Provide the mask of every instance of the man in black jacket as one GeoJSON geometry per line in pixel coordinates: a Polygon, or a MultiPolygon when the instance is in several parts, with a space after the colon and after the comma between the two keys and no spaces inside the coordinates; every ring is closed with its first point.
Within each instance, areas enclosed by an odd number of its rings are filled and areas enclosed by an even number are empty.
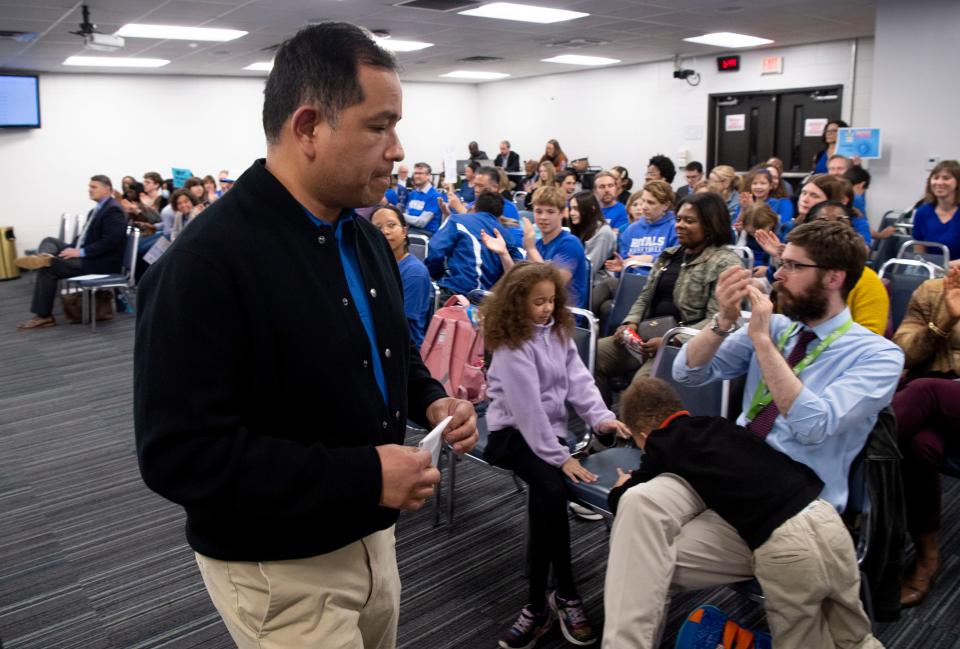
{"type": "Polygon", "coordinates": [[[511,150],[509,141],[504,140],[500,142],[499,149],[500,152],[497,156],[494,162],[494,166],[503,168],[506,172],[520,172],[520,161],[519,154],[511,150]]]}
{"type": "Polygon", "coordinates": [[[395,128],[401,116],[401,90],[394,59],[358,28],[341,22],[309,26],[281,46],[266,85],[263,118],[269,153],[238,178],[234,187],[201,215],[147,272],[140,287],[135,362],[135,422],[141,473],[148,486],[187,510],[186,534],[211,597],[239,648],[345,647],[352,649],[390,648],[395,645],[400,590],[392,531],[400,510],[419,509],[440,477],[427,452],[402,445],[407,419],[431,426],[452,415],[445,437],[458,453],[471,449],[477,440],[475,412],[469,402],[448,398],[426,369],[408,337],[399,272],[388,244],[377,228],[353,214],[352,208],[377,203],[389,185],[392,166],[404,156],[395,128]]]}
{"type": "Polygon", "coordinates": [[[31,309],[35,316],[31,319],[16,326],[21,330],[51,327],[56,324],[52,311],[57,292],[57,283],[61,279],[89,274],[107,274],[120,273],[126,241],[126,218],[120,204],[114,199],[111,180],[106,175],[94,175],[88,185],[89,198],[98,204],[89,212],[83,228],[72,243],[68,244],[56,238],[45,238],[39,246],[37,254],[18,258],[15,263],[23,269],[38,269],[31,309]]]}

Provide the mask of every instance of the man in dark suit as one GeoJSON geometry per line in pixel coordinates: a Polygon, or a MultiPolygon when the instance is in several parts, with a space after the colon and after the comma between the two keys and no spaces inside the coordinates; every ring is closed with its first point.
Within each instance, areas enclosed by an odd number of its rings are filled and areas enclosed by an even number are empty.
{"type": "Polygon", "coordinates": [[[510,142],[506,140],[500,142],[499,147],[500,153],[495,160],[495,166],[503,168],[506,172],[520,172],[520,159],[518,153],[514,152],[510,150],[510,142]]]}
{"type": "Polygon", "coordinates": [[[702,179],[704,170],[702,164],[697,161],[692,161],[685,166],[684,171],[687,184],[676,191],[675,198],[675,206],[679,206],[683,199],[692,195],[695,191],[695,187],[702,179]]]}
{"type": "Polygon", "coordinates": [[[36,281],[31,309],[36,316],[16,327],[22,330],[54,326],[56,322],[51,312],[56,295],[58,280],[86,274],[108,274],[121,272],[126,239],[126,219],[119,203],[114,199],[111,180],[106,175],[94,175],[89,182],[89,197],[98,204],[89,213],[83,229],[71,245],[55,238],[46,238],[41,243],[37,254],[19,258],[15,261],[20,268],[39,270],[36,281]]]}

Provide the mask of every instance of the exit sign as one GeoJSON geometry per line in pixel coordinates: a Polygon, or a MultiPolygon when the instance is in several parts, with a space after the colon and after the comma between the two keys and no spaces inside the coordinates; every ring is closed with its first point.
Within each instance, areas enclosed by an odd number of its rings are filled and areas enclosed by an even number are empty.
{"type": "Polygon", "coordinates": [[[783,74],[783,57],[779,56],[770,56],[762,59],[761,70],[761,74],[765,75],[772,74],[783,74]]]}
{"type": "Polygon", "coordinates": [[[731,55],[733,56],[717,57],[717,61],[718,71],[722,72],[737,71],[740,69],[740,55],[731,55]]]}

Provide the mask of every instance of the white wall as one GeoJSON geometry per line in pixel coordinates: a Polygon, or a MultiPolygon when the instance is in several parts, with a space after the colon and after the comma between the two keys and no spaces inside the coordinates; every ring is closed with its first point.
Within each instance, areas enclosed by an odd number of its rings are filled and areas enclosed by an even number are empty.
{"type": "Polygon", "coordinates": [[[905,209],[921,198],[929,171],[926,163],[929,158],[960,159],[960,125],[955,108],[960,102],[960,92],[955,73],[957,28],[960,23],[960,4],[954,0],[917,0],[907,3],[896,0],[878,0],[875,48],[875,65],[879,73],[873,81],[872,112],[874,125],[882,129],[882,159],[873,161],[870,167],[873,177],[869,203],[883,209],[905,209]]]}
{"type": "Polygon", "coordinates": [[[689,151],[689,160],[706,161],[708,102],[709,94],[823,86],[837,84],[844,86],[842,116],[850,122],[852,99],[854,124],[869,122],[869,95],[859,91],[860,84],[868,84],[872,74],[872,39],[858,39],[857,92],[852,92],[852,40],[741,52],[741,68],[739,72],[718,73],[714,56],[683,60],[683,66],[700,72],[701,83],[694,87],[672,77],[673,62],[666,62],[568,73],[529,79],[509,80],[480,86],[481,144],[488,151],[506,138],[524,159],[539,158],[549,137],[556,138],[571,159],[588,155],[591,164],[603,166],[624,165],[634,177],[642,178],[648,158],[660,152],[678,162],[681,150],[689,151]],[[784,56],[783,75],[760,75],[762,57],[774,55],[784,56]]]}
{"type": "MultiPolygon", "coordinates": [[[[31,130],[0,130],[0,225],[13,225],[20,250],[34,247],[43,237],[56,233],[61,212],[84,213],[92,206],[85,193],[89,176],[105,172],[118,187],[124,174],[141,178],[144,172],[154,170],[169,178],[173,167],[185,167],[200,175],[215,174],[223,168],[238,176],[254,159],[266,155],[260,116],[264,78],[163,77],[153,76],[43,74],[40,79],[42,128],[31,130]]],[[[465,152],[467,142],[475,137],[477,119],[476,86],[414,83],[404,85],[404,118],[398,129],[409,161],[424,159],[438,165],[445,145],[465,152]]]]}
{"type": "MultiPolygon", "coordinates": [[[[423,160],[439,167],[446,147],[465,158],[467,142],[475,138],[490,155],[495,155],[499,140],[507,138],[524,158],[539,157],[548,138],[557,138],[573,158],[588,154],[593,165],[624,165],[640,178],[651,155],[662,152],[677,161],[681,150],[689,151],[690,159],[705,160],[708,94],[843,84],[844,92],[843,116],[849,120],[852,99],[855,125],[869,125],[873,40],[860,39],[855,92],[851,92],[852,40],[742,52],[740,72],[717,74],[714,56],[688,60],[683,65],[697,69],[703,79],[697,88],[672,78],[672,63],[665,62],[476,85],[410,83],[404,84],[404,118],[399,127],[408,163],[423,160]],[[760,76],[760,58],[776,54],[784,56],[784,75],[760,76]]],[[[85,213],[91,206],[85,195],[89,176],[106,172],[118,185],[123,174],[139,176],[151,169],[169,177],[171,166],[188,167],[201,176],[225,168],[237,176],[256,158],[266,154],[260,121],[263,78],[234,78],[43,74],[40,81],[43,128],[36,130],[0,130],[0,225],[14,225],[20,249],[34,247],[41,238],[55,232],[61,212],[85,213]]]]}

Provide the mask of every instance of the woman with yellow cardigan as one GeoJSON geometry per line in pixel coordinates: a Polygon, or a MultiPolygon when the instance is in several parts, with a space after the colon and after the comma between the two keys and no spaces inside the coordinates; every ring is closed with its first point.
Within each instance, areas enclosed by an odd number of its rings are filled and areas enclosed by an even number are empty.
{"type": "MultiPolygon", "coordinates": [[[[847,301],[853,321],[880,335],[884,335],[888,327],[890,308],[889,296],[885,287],[876,272],[866,266],[860,278],[848,296],[847,301]]],[[[809,208],[804,222],[819,220],[842,221],[853,227],[851,223],[854,214],[850,206],[838,200],[824,200],[809,208]]],[[[772,232],[758,231],[756,237],[759,244],[767,251],[771,253],[771,264],[779,265],[779,255],[783,246],[772,232]]]]}

